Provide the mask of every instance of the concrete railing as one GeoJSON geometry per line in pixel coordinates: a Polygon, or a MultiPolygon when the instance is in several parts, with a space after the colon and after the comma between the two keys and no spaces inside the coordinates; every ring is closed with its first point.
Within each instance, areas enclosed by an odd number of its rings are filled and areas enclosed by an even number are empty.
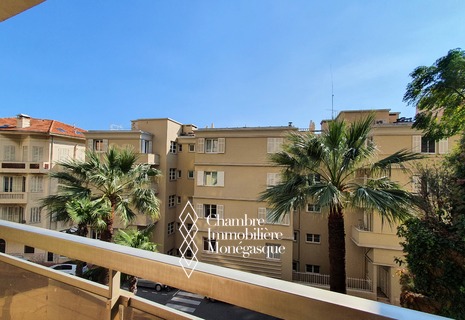
{"type": "MultiPolygon", "coordinates": [[[[7,284],[12,279],[8,274],[11,268],[23,270],[39,277],[45,278],[44,287],[35,284],[34,276],[18,276],[15,283],[27,286],[30,281],[34,289],[33,293],[38,297],[47,296],[45,309],[51,310],[48,316],[57,310],[56,305],[68,303],[61,311],[76,312],[94,308],[100,312],[93,319],[122,319],[124,314],[137,311],[164,319],[195,319],[195,317],[136,297],[120,289],[119,280],[119,272],[133,275],[156,282],[161,282],[173,287],[283,319],[439,319],[440,317],[377,302],[253,274],[202,263],[195,264],[195,268],[188,278],[177,257],[149,252],[40,228],[0,220],[0,237],[7,242],[16,242],[83,261],[110,269],[110,286],[104,286],[72,276],[57,273],[45,267],[5,255],[0,255],[0,304],[4,311],[9,309],[7,304],[22,297],[7,284]],[[79,303],[79,307],[70,308],[69,303],[79,303]]],[[[35,319],[44,319],[37,313],[35,319]]],[[[28,305],[29,309],[35,306],[28,305]]]]}

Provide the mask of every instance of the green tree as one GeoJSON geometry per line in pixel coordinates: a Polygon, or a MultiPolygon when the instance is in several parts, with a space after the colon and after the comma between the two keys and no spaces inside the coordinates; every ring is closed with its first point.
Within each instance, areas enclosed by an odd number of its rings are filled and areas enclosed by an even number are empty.
{"type": "Polygon", "coordinates": [[[319,135],[308,133],[294,133],[289,136],[289,143],[284,147],[284,151],[274,154],[271,159],[274,164],[283,167],[281,183],[262,192],[261,199],[269,202],[272,208],[270,219],[278,221],[287,213],[296,208],[303,208],[310,199],[321,207],[329,208],[328,221],[330,276],[330,290],[346,294],[345,243],[344,214],[348,208],[363,208],[376,210],[388,223],[408,217],[414,198],[410,193],[402,190],[398,184],[389,178],[391,166],[396,165],[406,171],[405,163],[419,158],[418,155],[402,150],[386,158],[372,163],[376,154],[376,148],[369,140],[369,133],[375,117],[371,115],[349,125],[342,121],[337,120],[329,122],[329,127],[319,135]],[[362,179],[356,179],[356,174],[362,170],[368,177],[366,184],[362,179]]]}
{"type": "Polygon", "coordinates": [[[88,152],[84,161],[75,159],[59,162],[63,170],[50,173],[51,177],[59,180],[58,194],[51,195],[43,200],[43,203],[51,214],[55,214],[58,220],[67,220],[71,219],[66,205],[76,199],[89,199],[99,204],[104,208],[108,208],[101,218],[105,226],[101,234],[100,240],[111,242],[113,238],[113,225],[116,215],[125,225],[133,220],[138,212],[157,218],[159,213],[159,201],[151,187],[152,177],[158,176],[160,172],[146,164],[137,164],[137,156],[131,149],[119,149],[111,147],[104,153],[88,152]]]}
{"type": "Polygon", "coordinates": [[[401,298],[401,304],[406,307],[426,312],[434,313],[459,319],[465,319],[465,186],[465,136],[455,151],[446,159],[442,166],[431,167],[420,170],[420,180],[421,214],[406,221],[398,230],[398,235],[405,239],[402,244],[405,257],[397,262],[401,264],[406,261],[406,269],[401,278],[402,289],[401,298]]]}
{"type": "Polygon", "coordinates": [[[416,107],[418,112],[414,120],[413,128],[425,130],[426,135],[437,140],[455,135],[465,129],[465,51],[458,49],[454,49],[449,51],[447,55],[439,59],[431,66],[422,66],[418,67],[410,74],[412,81],[408,84],[406,92],[403,99],[407,103],[416,107]]]}
{"type": "MultiPolygon", "coordinates": [[[[151,236],[153,229],[154,225],[151,225],[146,228],[142,230],[131,229],[125,230],[118,230],[115,235],[115,243],[126,246],[154,252],[158,251],[157,250],[157,245],[151,241],[151,236]]],[[[135,276],[128,276],[129,287],[129,291],[135,294],[137,292],[137,288],[138,278],[135,276]]]]}

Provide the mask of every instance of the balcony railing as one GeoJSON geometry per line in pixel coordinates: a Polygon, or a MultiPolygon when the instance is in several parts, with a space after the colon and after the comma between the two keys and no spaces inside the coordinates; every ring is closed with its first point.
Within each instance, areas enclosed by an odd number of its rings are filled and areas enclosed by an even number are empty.
{"type": "Polygon", "coordinates": [[[352,240],[357,246],[362,247],[375,248],[395,250],[401,250],[402,248],[399,243],[400,239],[396,234],[380,233],[373,232],[364,230],[356,226],[352,226],[351,235],[352,240]]]}
{"type": "Polygon", "coordinates": [[[440,317],[390,305],[289,282],[202,263],[198,263],[189,278],[181,266],[179,258],[162,254],[150,252],[49,230],[0,220],[0,236],[7,243],[20,243],[84,261],[110,269],[110,285],[105,286],[73,276],[60,273],[40,265],[29,262],[0,253],[0,303],[3,312],[13,319],[119,319],[128,319],[130,314],[141,319],[153,318],[158,319],[199,319],[194,316],[139,298],[120,288],[119,277],[120,272],[133,275],[156,282],[161,282],[173,287],[283,319],[440,319],[440,317]]]}
{"type": "MultiPolygon", "coordinates": [[[[310,273],[297,272],[293,272],[293,281],[324,287],[329,287],[330,283],[330,276],[326,274],[310,273]]],[[[363,279],[357,278],[347,277],[346,281],[346,285],[348,289],[368,291],[372,291],[372,281],[369,279],[363,279]]]]}
{"type": "Polygon", "coordinates": [[[31,172],[32,173],[46,173],[50,168],[50,163],[48,162],[21,162],[7,161],[5,162],[0,162],[0,168],[2,169],[6,172],[14,172],[19,171],[27,173],[31,172]]]}

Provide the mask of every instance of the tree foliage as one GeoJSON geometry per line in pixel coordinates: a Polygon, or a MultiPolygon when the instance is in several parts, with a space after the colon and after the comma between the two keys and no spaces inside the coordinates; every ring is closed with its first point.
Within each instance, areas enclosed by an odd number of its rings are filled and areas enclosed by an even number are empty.
{"type": "Polygon", "coordinates": [[[147,164],[137,164],[137,156],[133,150],[110,147],[107,152],[101,153],[93,151],[88,152],[84,161],[75,159],[59,162],[62,170],[50,173],[50,177],[58,179],[58,192],[43,199],[43,205],[47,207],[49,214],[55,215],[58,220],[79,222],[70,213],[70,206],[75,201],[89,199],[88,205],[99,206],[101,210],[94,210],[94,216],[104,227],[100,239],[111,242],[113,238],[113,224],[116,216],[125,224],[133,220],[138,212],[157,219],[159,211],[159,202],[151,186],[152,178],[159,175],[159,171],[152,168],[147,164]],[[102,213],[97,217],[95,217],[96,212],[102,213]]]}
{"type": "Polygon", "coordinates": [[[457,134],[465,129],[465,51],[460,49],[454,49],[449,51],[447,55],[439,59],[431,66],[422,66],[418,67],[410,74],[412,81],[408,84],[406,92],[403,99],[407,103],[416,107],[418,112],[414,120],[413,128],[425,130],[426,135],[437,140],[457,134]]]}
{"type": "Polygon", "coordinates": [[[344,214],[347,208],[363,208],[376,211],[388,222],[404,219],[409,215],[414,198],[389,177],[393,165],[407,171],[406,162],[420,158],[419,155],[403,150],[376,162],[376,146],[368,139],[375,116],[371,115],[365,118],[350,124],[340,120],[330,121],[328,129],[317,135],[310,133],[292,133],[289,137],[289,142],[282,151],[273,155],[271,159],[274,164],[283,167],[281,182],[262,193],[261,200],[270,202],[272,210],[270,218],[279,222],[285,215],[297,208],[303,208],[310,201],[324,208],[329,208],[328,221],[330,276],[330,290],[346,293],[344,214]],[[367,175],[367,181],[357,176],[360,171],[367,175]]]}
{"type": "Polygon", "coordinates": [[[451,156],[447,158],[443,166],[424,168],[420,171],[420,189],[419,193],[422,199],[422,214],[405,222],[398,230],[398,235],[406,239],[402,243],[407,270],[402,277],[402,286],[401,302],[403,306],[423,311],[465,320],[465,208],[463,204],[465,196],[464,179],[465,172],[462,168],[465,164],[465,137],[459,147],[451,156]]]}
{"type": "MultiPolygon", "coordinates": [[[[154,226],[153,224],[141,230],[134,229],[122,230],[118,230],[115,235],[115,243],[125,246],[155,252],[157,251],[157,244],[151,241],[151,236],[154,226]]],[[[129,291],[135,294],[137,292],[137,288],[138,278],[129,274],[128,278],[129,286],[129,291]]]]}

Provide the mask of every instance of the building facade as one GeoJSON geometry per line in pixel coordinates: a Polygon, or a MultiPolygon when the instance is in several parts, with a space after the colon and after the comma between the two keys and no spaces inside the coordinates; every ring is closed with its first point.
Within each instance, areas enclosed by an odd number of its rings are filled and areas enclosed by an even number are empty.
{"type": "MultiPolygon", "coordinates": [[[[57,184],[48,178],[48,173],[52,170],[57,170],[56,162],[71,159],[85,159],[85,141],[84,130],[53,120],[36,119],[20,113],[16,118],[0,118],[0,178],[1,182],[0,197],[0,219],[33,225],[39,227],[56,230],[60,230],[69,226],[57,221],[46,213],[41,207],[41,199],[56,192],[57,184]]],[[[5,243],[0,239],[1,251],[34,260],[43,261],[53,261],[56,257],[51,253],[46,253],[34,248],[26,247],[11,243],[5,243]]]]}

